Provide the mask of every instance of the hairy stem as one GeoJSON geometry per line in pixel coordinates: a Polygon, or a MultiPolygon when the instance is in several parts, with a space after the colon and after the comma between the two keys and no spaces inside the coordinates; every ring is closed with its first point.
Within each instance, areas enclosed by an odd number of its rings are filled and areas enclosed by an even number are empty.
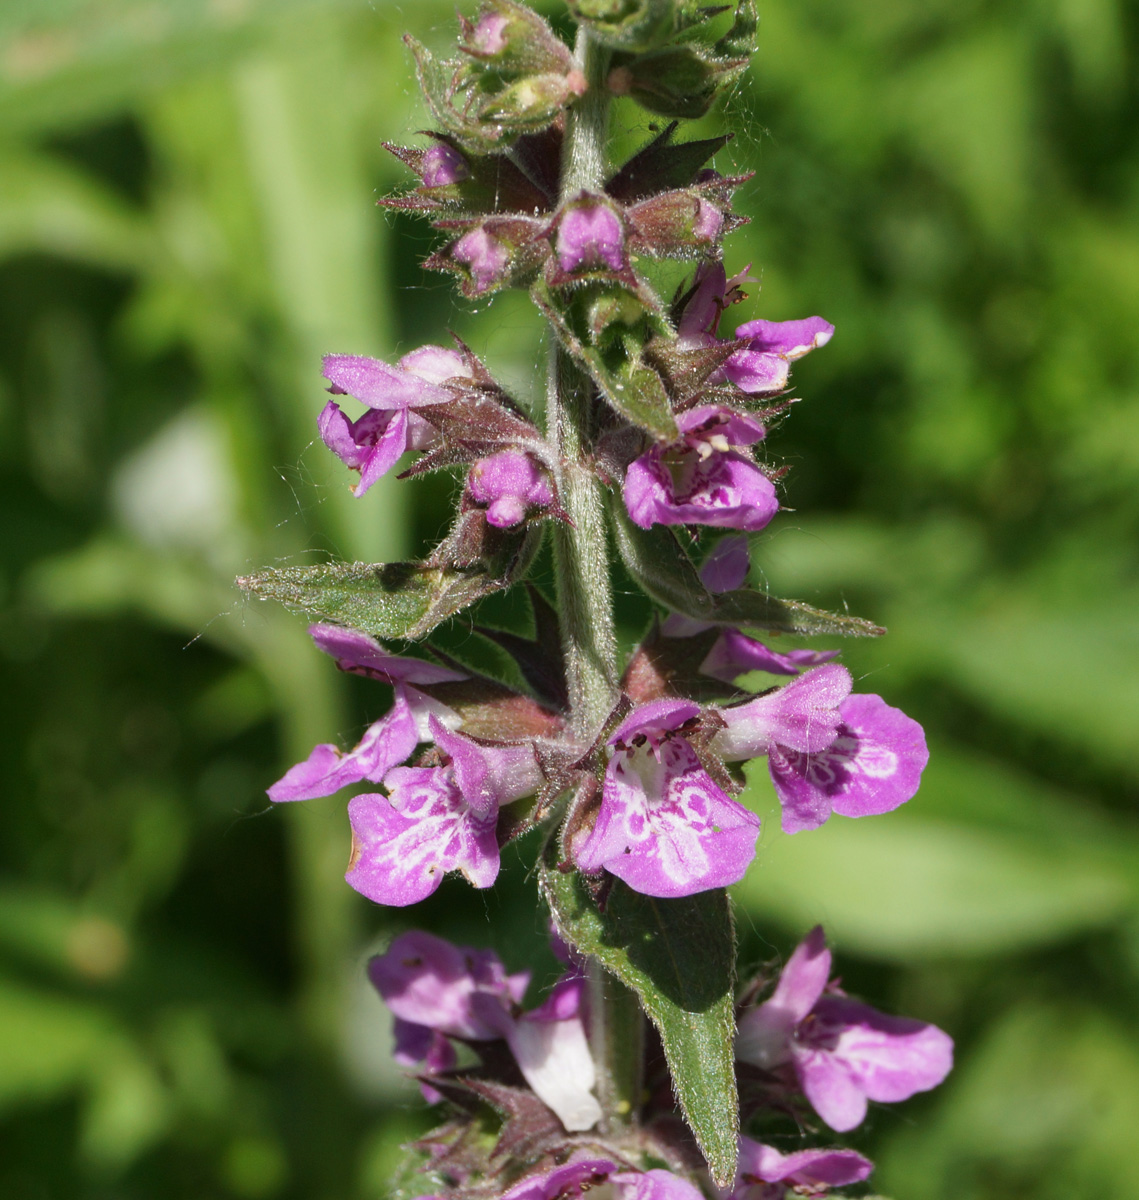
{"type": "MultiPolygon", "coordinates": [[[[617,659],[603,490],[589,464],[595,394],[591,378],[555,342],[550,351],[547,404],[548,434],[564,462],[561,501],[574,524],[557,523],[554,534],[557,589],[573,727],[580,737],[590,738],[613,709],[617,682],[617,659]]],[[[636,1120],[642,1094],[643,1016],[637,996],[611,975],[595,959],[588,966],[590,1009],[590,1042],[598,1073],[597,1091],[607,1133],[636,1120]]],[[[576,48],[577,61],[587,79],[588,91],[568,114],[561,175],[561,195],[563,202],[583,190],[600,191],[605,180],[609,93],[604,85],[610,54],[580,28],[576,48]]]]}
{"type": "MultiPolygon", "coordinates": [[[[547,395],[548,435],[564,462],[560,499],[573,524],[557,523],[554,534],[558,599],[573,725],[580,736],[592,735],[612,709],[615,696],[617,668],[609,562],[602,490],[588,462],[594,387],[588,375],[556,344],[551,348],[547,395]]],[[[561,190],[563,199],[585,190],[600,190],[604,180],[609,98],[604,83],[609,54],[581,29],[575,51],[589,89],[568,114],[562,167],[561,190]]]]}

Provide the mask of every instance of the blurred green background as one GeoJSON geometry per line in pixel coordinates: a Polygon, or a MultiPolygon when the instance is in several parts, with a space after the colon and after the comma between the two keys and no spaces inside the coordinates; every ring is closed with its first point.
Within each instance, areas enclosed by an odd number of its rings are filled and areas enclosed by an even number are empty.
{"type": "MultiPolygon", "coordinates": [[[[511,965],[552,971],[520,854],[490,896],[451,881],[416,913],[369,907],[342,883],[348,836],[342,797],[270,812],[262,789],[318,740],[349,741],[387,706],[383,688],[342,678],[307,643],[300,618],[240,599],[230,579],[255,566],[346,558],[391,559],[422,551],[446,522],[447,482],[386,483],[354,503],[341,470],[314,440],[322,351],[395,355],[456,328],[522,396],[533,393],[543,334],[525,297],[502,296],[476,316],[417,266],[431,233],[373,203],[406,178],[380,146],[426,125],[398,34],[406,28],[442,47],[454,20],[446,5],[327,0],[6,0],[0,7],[0,658],[4,666],[0,835],[0,1197],[7,1200],[383,1197],[401,1142],[426,1126],[427,1113],[387,1062],[387,1023],[361,978],[367,952],[413,922],[501,950],[511,965]]],[[[723,108],[737,136],[716,165],[758,171],[738,202],[754,222],[731,241],[728,262],[763,281],[739,319],[824,314],[839,327],[833,344],[795,369],[801,403],[772,440],[772,456],[790,465],[787,512],[756,540],[758,567],[776,591],[883,620],[889,639],[847,647],[854,674],[927,725],[934,755],[921,796],[897,814],[788,838],[766,820],[759,861],[738,893],[742,953],[751,965],[785,953],[815,920],[826,922],[848,986],[882,1006],[935,1020],[958,1038],[959,1067],[940,1092],[872,1117],[853,1140],[881,1163],[875,1185],[898,1200],[1139,1197],[1139,831],[1134,810],[1139,781],[1139,111],[1136,68],[1139,7],[1127,0],[766,0],[755,67],[723,108]]],[[[621,108],[629,148],[649,136],[643,115],[621,108]]],[[[750,800],[766,814],[775,804],[758,771],[750,800]]]]}

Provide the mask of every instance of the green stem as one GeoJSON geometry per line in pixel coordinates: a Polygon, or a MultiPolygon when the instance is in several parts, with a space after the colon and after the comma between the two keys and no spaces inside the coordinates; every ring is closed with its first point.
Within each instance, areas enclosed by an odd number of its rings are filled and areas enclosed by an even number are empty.
{"type": "MultiPolygon", "coordinates": [[[[618,669],[603,489],[590,464],[595,398],[591,377],[555,342],[550,353],[547,400],[548,435],[562,459],[561,501],[573,524],[558,522],[554,532],[555,564],[565,663],[574,731],[583,739],[592,738],[613,708],[617,691],[618,669]]],[[[596,959],[588,965],[591,1046],[598,1073],[597,1091],[606,1133],[635,1121],[642,1098],[643,1016],[638,997],[607,972],[596,959]]],[[[600,191],[605,181],[609,94],[605,84],[610,54],[582,28],[577,34],[576,57],[588,84],[587,92],[568,114],[561,174],[561,197],[564,202],[583,190],[600,191]]]]}
{"type": "MultiPolygon", "coordinates": [[[[558,599],[563,635],[563,647],[574,730],[581,737],[591,736],[612,709],[616,694],[617,659],[602,488],[589,463],[594,388],[588,375],[556,344],[550,355],[547,396],[548,435],[562,459],[561,502],[573,524],[557,523],[554,536],[558,599]]],[[[589,90],[568,113],[563,155],[561,189],[563,199],[584,190],[600,190],[604,182],[609,96],[604,84],[610,53],[580,29],[575,52],[589,90]]]]}

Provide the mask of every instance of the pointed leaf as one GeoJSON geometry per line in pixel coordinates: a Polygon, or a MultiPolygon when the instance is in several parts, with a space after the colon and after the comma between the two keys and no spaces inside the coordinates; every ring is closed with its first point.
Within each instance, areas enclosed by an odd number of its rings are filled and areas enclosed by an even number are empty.
{"type": "Polygon", "coordinates": [[[552,838],[540,870],[540,886],[561,935],[579,951],[593,956],[637,995],[660,1035],[681,1107],[719,1186],[729,1186],[735,1174],[738,1127],[738,1109],[733,1046],[734,1028],[734,930],[726,892],[719,888],[681,899],[661,899],[637,893],[618,880],[614,882],[603,914],[599,911],[577,872],[561,873],[556,864],[556,841],[552,838]]]}
{"type": "Polygon", "coordinates": [[[658,525],[644,531],[629,520],[619,499],[611,503],[617,545],[626,568],[648,595],[674,612],[706,622],[802,634],[836,634],[848,636],[880,636],[886,630],[860,618],[829,613],[800,602],[775,599],[756,589],[744,588],[713,595],[702,583],[697,570],[670,527],[658,525]]]}
{"type": "Polygon", "coordinates": [[[665,190],[687,187],[693,183],[699,171],[710,158],[730,140],[731,135],[673,144],[671,138],[679,123],[674,121],[669,124],[656,138],[626,162],[606,185],[606,191],[617,200],[632,202],[665,190]]]}
{"type": "Polygon", "coordinates": [[[481,598],[512,584],[531,562],[541,535],[537,529],[510,537],[502,553],[491,560],[483,559],[466,568],[409,563],[374,564],[362,563],[331,563],[313,567],[292,567],[267,570],[236,580],[241,589],[261,598],[274,599],[314,617],[357,629],[380,639],[416,640],[423,637],[441,622],[481,598]]]}

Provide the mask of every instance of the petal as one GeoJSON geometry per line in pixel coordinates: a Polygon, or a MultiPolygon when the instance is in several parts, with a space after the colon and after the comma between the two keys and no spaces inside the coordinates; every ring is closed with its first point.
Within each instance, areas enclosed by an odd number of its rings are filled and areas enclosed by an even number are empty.
{"type": "Polygon", "coordinates": [[[319,649],[335,658],[340,669],[369,675],[390,682],[400,681],[423,685],[466,680],[468,676],[460,672],[418,659],[389,654],[376,640],[361,632],[332,624],[318,623],[310,626],[308,631],[319,649]]]}
{"type": "Polygon", "coordinates": [[[700,706],[693,701],[676,698],[663,698],[638,707],[619,725],[610,738],[608,744],[614,745],[631,742],[638,734],[658,734],[674,730],[700,714],[700,706]]]}
{"type": "Polygon", "coordinates": [[[709,592],[720,593],[740,588],[746,580],[750,565],[750,555],[748,539],[741,535],[729,535],[721,538],[706,559],[700,569],[700,578],[709,592]]]}
{"type": "Polygon", "coordinates": [[[825,1050],[797,1048],[793,1049],[793,1061],[803,1091],[819,1116],[832,1128],[840,1132],[849,1131],[861,1123],[867,1112],[867,1097],[853,1078],[843,1062],[825,1050]]]}
{"type": "Polygon", "coordinates": [[[774,1148],[741,1137],[739,1173],[752,1175],[766,1182],[788,1181],[791,1185],[811,1189],[832,1186],[841,1186],[863,1181],[873,1172],[873,1164],[861,1154],[844,1148],[808,1149],[784,1155],[774,1148]]]}
{"type": "Polygon", "coordinates": [[[435,742],[452,760],[453,768],[460,791],[477,819],[486,822],[494,822],[500,806],[533,793],[541,784],[543,777],[530,744],[503,744],[486,745],[447,729],[433,716],[430,721],[431,734],[435,742]]]}
{"type": "Polygon", "coordinates": [[[809,318],[780,322],[756,320],[741,325],[735,330],[737,339],[746,340],[753,351],[779,354],[790,360],[798,359],[812,350],[826,345],[834,335],[834,326],[820,317],[814,316],[809,318]]]}
{"type": "Polygon", "coordinates": [[[749,395],[760,395],[778,392],[786,388],[789,377],[789,364],[787,359],[779,354],[756,352],[745,346],[730,357],[721,368],[724,377],[749,395]]]}
{"type": "Polygon", "coordinates": [[[678,334],[682,348],[689,348],[693,345],[702,345],[706,339],[714,336],[724,304],[727,283],[723,262],[702,263],[696,272],[694,289],[685,306],[678,325],[678,334]]]}
{"type": "Polygon", "coordinates": [[[768,693],[744,704],[719,710],[727,726],[715,736],[713,747],[727,760],[749,759],[765,754],[773,743],[794,750],[817,752],[823,750],[834,741],[840,722],[839,704],[850,694],[851,679],[848,671],[840,665],[831,663],[809,671],[779,690],[768,693]]]}
{"type": "Polygon", "coordinates": [[[841,1063],[869,1099],[882,1102],[897,1102],[941,1084],[953,1065],[953,1040],[936,1026],[912,1019],[884,1014],[870,1007],[842,997],[824,996],[817,1006],[817,1017],[827,1026],[839,1025],[843,1028],[830,1054],[841,1063]]]}
{"type": "Polygon", "coordinates": [[[595,1082],[595,1067],[581,1019],[576,1016],[561,1020],[536,1019],[535,1014],[525,1014],[516,1021],[507,1036],[507,1041],[523,1075],[537,1096],[556,1113],[568,1132],[591,1129],[602,1116],[600,1105],[591,1090],[595,1082]]]}
{"type": "Polygon", "coordinates": [[[701,673],[730,683],[747,671],[758,670],[777,675],[796,675],[806,668],[827,662],[837,656],[838,651],[822,651],[796,650],[781,654],[771,650],[761,642],[737,629],[728,628],[723,631],[699,667],[701,673]]]}
{"type": "Polygon", "coordinates": [[[813,1011],[828,981],[832,957],[826,946],[822,926],[816,926],[792,954],[784,967],[772,996],[765,1002],[744,1014],[740,1020],[736,1038],[736,1057],[766,1069],[788,1060],[796,1027],[813,1011]]]}
{"type": "Polygon", "coordinates": [[[683,434],[699,438],[699,434],[720,435],[732,446],[752,445],[765,437],[766,430],[761,422],[749,414],[721,405],[707,405],[690,409],[676,416],[677,425],[683,434]]]}
{"type": "Polygon", "coordinates": [[[888,705],[876,694],[858,694],[850,696],[840,707],[842,719],[838,743],[847,756],[842,764],[845,776],[831,794],[832,807],[841,815],[853,817],[883,813],[894,809],[911,798],[918,789],[921,774],[928,760],[928,752],[922,727],[898,709],[888,705]]]}
{"type": "MultiPolygon", "coordinates": [[[[407,433],[408,423],[406,411],[396,411],[365,454],[360,468],[361,474],[360,480],[352,490],[357,498],[362,497],[370,487],[392,469],[407,448],[407,433]]],[[[358,433],[354,427],[354,437],[358,433]]],[[[366,414],[362,421],[371,414],[366,414]]]]}
{"type": "Polygon", "coordinates": [[[711,779],[686,741],[675,737],[660,747],[660,764],[643,748],[635,756],[640,762],[632,765],[628,752],[617,751],[607,768],[602,803],[594,828],[576,854],[579,867],[590,872],[605,868],[642,894],[666,897],[683,896],[740,881],[752,861],[759,830],[759,819],[724,793],[711,779]]]}
{"type": "Polygon", "coordinates": [[[428,405],[445,402],[454,398],[451,393],[429,382],[420,375],[369,357],[352,355],[326,355],[323,361],[325,378],[332,384],[334,393],[351,395],[369,407],[377,409],[396,409],[428,405]]]}
{"type": "Polygon", "coordinates": [[[432,894],[448,871],[460,870],[475,887],[490,887],[499,872],[499,853],[492,823],[480,823],[471,812],[449,772],[441,768],[396,768],[383,779],[391,798],[372,794],[357,796],[348,806],[354,836],[352,856],[346,878],[352,887],[377,903],[405,906],[432,894]]]}
{"type": "Polygon", "coordinates": [[[379,783],[388,771],[410,755],[419,741],[412,712],[405,699],[397,693],[395,704],[388,714],[370,726],[357,746],[349,754],[342,754],[335,746],[328,744],[317,745],[305,761],[296,765],[268,789],[269,798],[275,802],[300,800],[329,795],[341,788],[365,779],[379,783]]]}
{"type": "Polygon", "coordinates": [[[802,754],[774,745],[768,754],[768,766],[774,789],[781,806],[781,828],[784,833],[792,834],[821,827],[830,817],[833,807],[825,784],[835,776],[828,774],[830,760],[828,750],[814,754],[802,754]]]}
{"type": "MultiPolygon", "coordinates": [[[[399,361],[400,367],[428,383],[439,384],[455,378],[471,379],[471,372],[462,355],[456,350],[435,345],[425,345],[404,355],[399,361]]],[[[444,149],[454,153],[450,147],[440,146],[433,149],[444,149]]]]}

